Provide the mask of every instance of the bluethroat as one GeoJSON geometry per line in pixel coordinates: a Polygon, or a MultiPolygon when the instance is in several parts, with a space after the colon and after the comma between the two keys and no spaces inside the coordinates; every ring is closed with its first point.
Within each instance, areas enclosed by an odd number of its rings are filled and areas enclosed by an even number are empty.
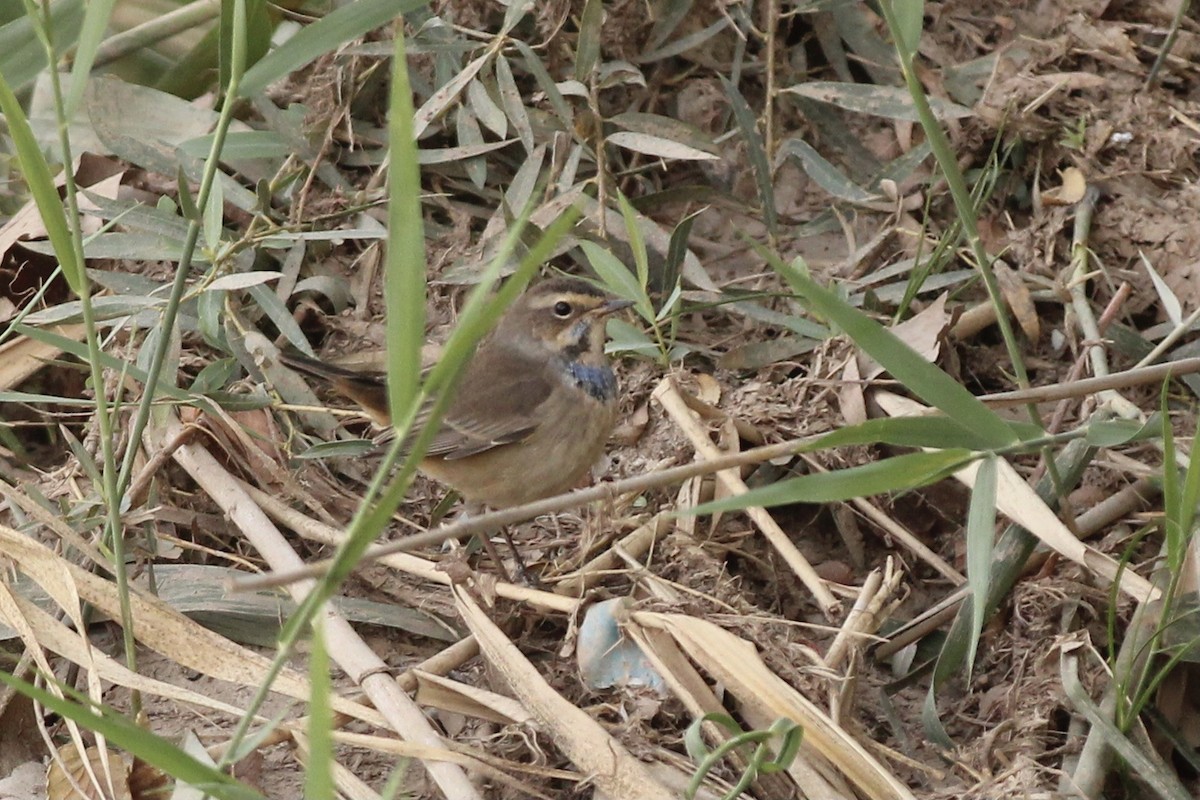
{"type": "MultiPolygon", "coordinates": [[[[534,501],[572,489],[599,458],[615,422],[617,410],[617,382],[604,350],[606,317],[633,304],[614,299],[582,280],[558,277],[533,285],[515,302],[465,366],[455,396],[421,465],[422,472],[457,490],[469,504],[504,508],[534,501]]],[[[386,385],[382,375],[333,366],[286,350],[280,360],[298,371],[323,380],[364,408],[378,424],[389,425],[386,385]]]]}

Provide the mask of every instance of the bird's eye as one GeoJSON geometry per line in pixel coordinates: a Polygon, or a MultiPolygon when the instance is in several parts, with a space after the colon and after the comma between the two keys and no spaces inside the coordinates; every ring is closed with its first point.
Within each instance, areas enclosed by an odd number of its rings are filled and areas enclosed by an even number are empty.
{"type": "Polygon", "coordinates": [[[571,304],[565,301],[558,301],[553,308],[553,312],[556,317],[564,319],[570,316],[573,310],[571,304]]]}

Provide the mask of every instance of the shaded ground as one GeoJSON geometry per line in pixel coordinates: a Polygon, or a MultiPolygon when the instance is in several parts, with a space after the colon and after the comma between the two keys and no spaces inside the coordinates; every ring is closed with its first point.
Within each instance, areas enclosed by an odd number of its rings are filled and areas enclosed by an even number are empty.
{"type": "MultiPolygon", "coordinates": [[[[978,395],[1014,388],[1010,363],[994,326],[956,327],[956,313],[986,304],[965,250],[953,239],[906,307],[901,303],[916,257],[924,261],[957,229],[953,205],[931,162],[895,163],[925,140],[918,125],[845,111],[788,89],[820,80],[895,85],[895,70],[867,57],[884,26],[859,3],[779,22],[772,83],[780,92],[768,125],[762,114],[767,82],[767,8],[696,6],[666,41],[677,41],[731,14],[752,34],[743,42],[731,28],[672,58],[643,58],[662,43],[640,4],[607,6],[601,53],[604,63],[636,62],[644,79],[597,90],[595,107],[570,94],[574,131],[558,131],[559,154],[548,151],[546,173],[562,177],[571,135],[590,142],[598,122],[635,110],[681,120],[708,137],[720,161],[660,163],[635,149],[609,152],[613,183],[668,234],[689,214],[697,214],[688,244],[713,286],[686,282],[675,337],[688,353],[665,367],[649,358],[621,357],[622,425],[599,473],[612,480],[692,460],[693,446],[650,396],[665,374],[715,409],[707,418],[721,445],[744,447],[830,431],[860,420],[868,401],[853,386],[878,387],[884,379],[847,380],[855,350],[843,339],[816,341],[799,322],[799,307],[744,237],[766,241],[884,321],[912,316],[948,291],[948,311],[933,313],[938,364],[978,395]],[[721,81],[736,64],[743,70],[739,86],[775,159],[771,198],[779,222],[770,231],[753,159],[721,81]],[[797,142],[801,140],[833,164],[840,177],[817,181],[797,142]],[[836,182],[873,190],[864,203],[832,202],[836,182]]],[[[992,187],[980,203],[979,228],[989,252],[1004,261],[1002,286],[1021,328],[1023,353],[1035,386],[1080,378],[1089,346],[1069,301],[1076,176],[1101,192],[1086,245],[1091,252],[1087,298],[1096,315],[1118,296],[1105,350],[1114,370],[1129,368],[1170,330],[1172,297],[1185,316],[1200,304],[1200,194],[1195,189],[1200,103],[1195,95],[1197,23],[1187,18],[1156,82],[1146,82],[1172,17],[1168,3],[929,3],[922,43],[922,81],[931,96],[972,108],[973,115],[946,122],[958,161],[971,181],[992,187]]],[[[1110,591],[1065,561],[1037,559],[985,628],[971,680],[949,679],[935,694],[951,749],[937,746],[921,723],[929,677],[897,678],[933,654],[929,644],[882,661],[866,650],[832,676],[821,660],[835,632],[792,570],[742,513],[668,523],[639,569],[616,568],[594,587],[596,597],[634,595],[642,607],[703,618],[757,645],[768,668],[820,706],[836,695],[840,722],[919,797],[995,797],[1055,791],[1081,745],[1063,689],[1059,645],[1087,639],[1106,655],[1110,591]]],[[[638,691],[586,690],[574,662],[575,619],[500,598],[492,615],[558,692],[598,720],[633,753],[649,760],[680,756],[690,713],[678,700],[638,691]]],[[[436,341],[451,327],[473,269],[496,241],[487,223],[528,155],[513,146],[485,155],[489,172],[482,189],[460,162],[426,169],[431,290],[430,334],[436,341]]],[[[775,510],[774,519],[834,588],[858,586],[890,557],[904,571],[888,624],[914,618],[954,589],[936,567],[899,544],[859,507],[796,505],[775,510]]],[[[325,151],[352,187],[366,186],[379,133],[377,57],[345,55],[317,62],[275,97],[303,100],[326,136],[325,151]]],[[[518,527],[513,533],[532,569],[548,588],[647,518],[713,496],[710,480],[661,489],[518,527]]],[[[379,349],[382,315],[374,246],[341,243],[305,262],[355,300],[344,311],[322,291],[289,299],[295,318],[318,349],[331,359],[379,349]]],[[[341,525],[349,519],[374,462],[360,457],[298,462],[307,440],[284,414],[264,430],[271,456],[341,525]]],[[[950,482],[871,502],[962,573],[969,490],[950,482]]],[[[431,712],[453,740],[517,762],[571,768],[544,732],[443,710],[431,712]]],[[[170,475],[158,503],[178,514],[161,527],[216,551],[239,549],[216,508],[182,476],[170,475]]],[[[457,625],[453,602],[443,587],[374,565],[354,576],[347,594],[415,608],[457,625]]],[[[1161,452],[1143,443],[1094,460],[1069,502],[1074,517],[1161,465],[1161,452]]],[[[532,44],[555,79],[570,78],[581,7],[542,3],[517,33],[532,44]]],[[[798,472],[868,463],[892,451],[858,446],[745,471],[752,487],[798,472]]],[[[369,642],[391,667],[403,669],[440,651],[446,643],[368,626],[369,642]]],[[[301,220],[343,211],[351,202],[320,182],[296,195],[292,208],[301,220]]],[[[470,30],[497,31],[504,8],[446,2],[434,12],[470,30]]],[[[523,73],[518,78],[539,146],[556,124],[544,89],[523,73]]],[[[442,490],[421,480],[401,513],[417,528],[439,521],[442,490]]],[[[1118,558],[1145,518],[1128,515],[1096,531],[1096,546],[1118,558]]],[[[1194,396],[1175,385],[1170,393],[1173,427],[1185,440],[1195,431],[1194,396]]],[[[453,670],[450,677],[506,695],[511,688],[477,659],[453,670]]],[[[446,66],[432,49],[414,56],[418,100],[446,66]]],[[[52,471],[72,458],[60,442],[28,439],[39,467],[52,471]]],[[[265,767],[257,782],[273,797],[293,796],[294,784],[277,785],[272,773],[289,774],[295,763],[282,756],[265,767]]],[[[1063,431],[1089,418],[1094,402],[1040,408],[1063,431]]],[[[422,142],[424,150],[464,144],[463,129],[445,121],[422,142]]],[[[555,777],[525,776],[548,797],[592,795],[555,777]]],[[[192,376],[216,354],[190,336],[185,367],[192,376]]],[[[379,787],[389,762],[366,749],[361,777],[379,787]]],[[[1158,384],[1124,392],[1146,413],[1159,408],[1158,384]]],[[[1087,662],[1081,678],[1095,698],[1108,685],[1098,662],[1087,662]]],[[[475,553],[429,551],[428,558],[490,569],[475,553]]],[[[1144,575],[1160,544],[1154,533],[1132,555],[1144,575]]],[[[1142,786],[1110,779],[1108,797],[1141,797],[1142,786]]],[[[488,797],[516,797],[520,791],[491,781],[488,797]]],[[[260,474],[265,489],[296,499],[300,495],[260,474]]],[[[67,372],[42,392],[70,395],[67,372]]],[[[1170,351],[1171,359],[1195,353],[1186,335],[1170,351]]],[[[1041,476],[1034,458],[1016,462],[1024,476],[1041,476]]],[[[1118,603],[1118,640],[1133,606],[1118,603]]],[[[432,792],[415,773],[409,787],[419,797],[432,792]]],[[[220,556],[189,551],[184,560],[222,562],[220,556]]],[[[370,436],[369,426],[351,421],[346,429],[370,436]]],[[[219,719],[202,736],[228,727],[219,719]]],[[[382,221],[378,205],[363,213],[382,221]]]]}

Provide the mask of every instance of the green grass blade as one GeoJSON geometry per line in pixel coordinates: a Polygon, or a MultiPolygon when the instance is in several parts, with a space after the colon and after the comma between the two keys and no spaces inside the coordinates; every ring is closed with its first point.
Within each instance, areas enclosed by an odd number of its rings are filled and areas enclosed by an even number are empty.
{"type": "Polygon", "coordinates": [[[838,325],[855,343],[884,366],[891,375],[928,403],[938,408],[962,427],[975,431],[991,450],[1015,444],[1019,438],[1008,424],[955,380],[916,353],[893,334],[791,265],[786,265],[771,253],[761,251],[801,297],[809,308],[838,325]]]}
{"type": "Polygon", "coordinates": [[[768,231],[774,236],[778,228],[778,216],[774,202],[774,190],[769,161],[757,128],[757,122],[749,105],[734,83],[722,75],[720,77],[737,123],[747,147],[747,154],[751,162],[768,231]]]}
{"type": "Polygon", "coordinates": [[[104,38],[116,0],[91,0],[86,7],[74,56],[70,79],[69,91],[64,102],[65,112],[64,117],[69,120],[73,118],[81,100],[99,47],[104,38]]]}
{"type": "Polygon", "coordinates": [[[689,514],[709,514],[754,506],[768,507],[798,503],[828,503],[885,493],[910,490],[936,482],[967,465],[977,455],[969,450],[954,449],[949,450],[906,454],[859,466],[831,472],[811,474],[785,480],[753,490],[741,495],[703,504],[689,510],[689,514]]]}
{"type": "Polygon", "coordinates": [[[330,675],[330,662],[324,627],[319,618],[315,624],[309,663],[309,677],[312,690],[309,701],[308,744],[308,756],[305,786],[305,798],[332,798],[336,796],[332,768],[334,760],[334,743],[332,734],[334,723],[330,699],[332,689],[330,675]]]}
{"type": "Polygon", "coordinates": [[[420,206],[421,188],[413,121],[414,110],[403,34],[398,31],[395,42],[388,128],[391,159],[389,173],[389,241],[386,266],[385,297],[388,355],[387,367],[390,411],[393,420],[401,420],[416,400],[419,389],[421,361],[420,354],[425,334],[426,297],[424,229],[420,206]]]}
{"type": "Polygon", "coordinates": [[[318,57],[339,47],[347,42],[387,23],[400,15],[424,6],[427,0],[358,0],[340,7],[308,26],[257,62],[242,78],[239,95],[247,98],[262,91],[270,84],[310,63],[318,57]]]}
{"type": "MultiPolygon", "coordinates": [[[[30,15],[22,15],[0,27],[0,75],[16,92],[25,89],[47,66],[46,50],[36,30],[37,23],[30,15]]],[[[54,3],[49,10],[49,22],[55,33],[54,43],[56,55],[60,55],[76,41],[84,16],[84,4],[79,0],[69,0],[68,2],[54,3]]]]}
{"type": "MultiPolygon", "coordinates": [[[[907,447],[925,447],[939,449],[960,448],[974,450],[989,450],[988,442],[976,432],[950,419],[940,416],[880,418],[836,430],[816,441],[811,449],[815,450],[852,445],[867,445],[882,444],[907,447]]],[[[1030,428],[1028,432],[1040,435],[1041,431],[1030,428]]]]}
{"type": "Polygon", "coordinates": [[[78,295],[82,290],[85,277],[83,265],[74,246],[74,239],[68,226],[62,203],[49,166],[34,135],[27,118],[7,80],[0,78],[0,111],[4,116],[27,184],[34,199],[56,257],[62,267],[63,274],[73,292],[78,295]]]}
{"type": "Polygon", "coordinates": [[[981,462],[972,492],[967,521],[966,534],[967,572],[971,595],[972,620],[966,662],[968,681],[973,668],[979,640],[985,619],[987,602],[989,594],[996,518],[997,466],[996,457],[987,457],[981,462]]]}
{"type": "Polygon", "coordinates": [[[101,735],[115,745],[179,780],[195,787],[202,787],[212,796],[221,800],[262,800],[263,795],[222,772],[196,760],[168,741],[138,726],[124,717],[115,713],[98,711],[63,698],[0,670],[0,681],[48,709],[74,721],[88,730],[101,735]]]}

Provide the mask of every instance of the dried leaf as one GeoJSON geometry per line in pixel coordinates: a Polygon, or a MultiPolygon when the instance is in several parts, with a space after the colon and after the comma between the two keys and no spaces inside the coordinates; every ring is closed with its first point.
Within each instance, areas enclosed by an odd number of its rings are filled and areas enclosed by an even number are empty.
{"type": "Polygon", "coordinates": [[[1061,185],[1042,192],[1041,197],[1043,204],[1051,206],[1073,205],[1083,199],[1087,189],[1087,181],[1082,171],[1075,167],[1070,167],[1060,172],[1062,180],[1061,185]]]}

